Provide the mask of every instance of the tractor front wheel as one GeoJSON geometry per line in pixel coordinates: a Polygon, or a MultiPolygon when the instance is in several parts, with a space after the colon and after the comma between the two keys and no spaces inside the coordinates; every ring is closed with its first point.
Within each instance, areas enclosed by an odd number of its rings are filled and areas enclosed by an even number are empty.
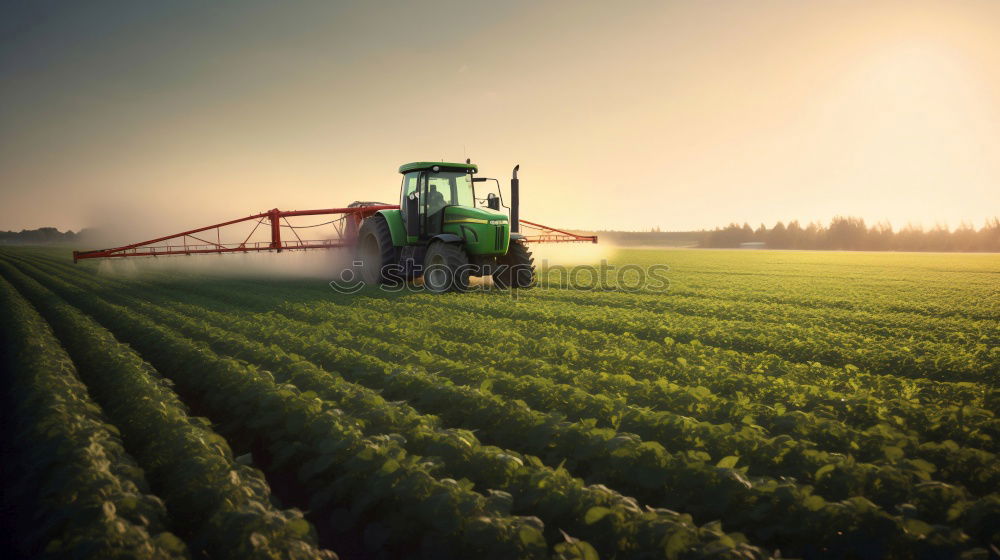
{"type": "Polygon", "coordinates": [[[525,244],[518,240],[511,240],[509,246],[507,254],[497,258],[497,268],[492,276],[494,284],[503,289],[512,288],[528,289],[534,286],[535,272],[532,255],[525,244]]]}
{"type": "Polygon", "coordinates": [[[438,241],[431,244],[426,251],[424,262],[423,279],[424,287],[435,293],[441,293],[449,291],[467,291],[469,284],[469,277],[472,269],[467,255],[461,245],[446,243],[438,241]]]}

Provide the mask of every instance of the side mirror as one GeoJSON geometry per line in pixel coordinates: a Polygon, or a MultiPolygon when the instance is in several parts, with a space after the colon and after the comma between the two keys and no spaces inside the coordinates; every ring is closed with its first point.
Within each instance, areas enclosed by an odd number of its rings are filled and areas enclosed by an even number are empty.
{"type": "Polygon", "coordinates": [[[415,193],[408,195],[405,203],[406,233],[408,237],[419,237],[419,199],[415,193]]]}
{"type": "Polygon", "coordinates": [[[487,207],[490,209],[499,211],[500,207],[500,198],[496,194],[492,193],[487,193],[487,207]]]}

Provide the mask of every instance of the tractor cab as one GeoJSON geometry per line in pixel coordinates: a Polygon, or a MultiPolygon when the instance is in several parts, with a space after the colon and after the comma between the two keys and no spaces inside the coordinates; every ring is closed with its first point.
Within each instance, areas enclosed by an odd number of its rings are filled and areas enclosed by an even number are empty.
{"type": "Polygon", "coordinates": [[[496,284],[509,287],[530,287],[533,280],[533,268],[529,252],[516,233],[517,215],[517,178],[512,179],[512,203],[509,216],[500,209],[503,205],[498,182],[496,194],[485,184],[492,179],[477,178],[478,167],[472,163],[412,162],[399,167],[402,178],[399,209],[381,210],[363,223],[358,233],[357,256],[362,265],[362,277],[368,284],[389,283],[423,277],[425,286],[434,291],[462,290],[467,287],[469,276],[492,275],[496,284]],[[522,272],[512,274],[513,265],[522,272]],[[477,194],[477,184],[482,192],[477,194]]]}
{"type": "Polygon", "coordinates": [[[476,184],[488,180],[474,177],[479,168],[471,163],[464,164],[440,162],[415,162],[401,166],[400,171],[403,175],[400,198],[401,218],[407,232],[407,244],[424,242],[440,234],[453,233],[473,243],[468,249],[473,254],[497,252],[507,243],[496,244],[497,236],[507,236],[509,232],[499,232],[478,226],[508,225],[507,215],[500,211],[500,197],[493,192],[485,193],[483,198],[477,197],[476,184]],[[480,238],[493,240],[492,246],[480,246],[480,238]],[[476,204],[484,200],[486,205],[476,204]]]}

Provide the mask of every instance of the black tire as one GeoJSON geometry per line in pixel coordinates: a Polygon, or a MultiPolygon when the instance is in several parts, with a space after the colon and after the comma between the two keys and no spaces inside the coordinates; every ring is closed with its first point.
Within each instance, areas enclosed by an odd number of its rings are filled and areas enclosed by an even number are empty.
{"type": "Polygon", "coordinates": [[[360,272],[361,279],[365,284],[373,285],[397,281],[389,265],[398,265],[399,249],[393,245],[390,230],[385,218],[379,215],[375,215],[363,222],[359,230],[355,255],[355,259],[361,263],[360,272]]]}
{"type": "Polygon", "coordinates": [[[511,240],[509,246],[507,254],[497,258],[497,269],[492,275],[494,284],[503,289],[514,288],[529,289],[535,285],[535,271],[532,255],[525,244],[518,240],[511,240]]]}
{"type": "Polygon", "coordinates": [[[468,257],[461,245],[437,241],[432,243],[428,248],[424,258],[423,277],[424,287],[433,293],[441,293],[449,291],[464,291],[468,289],[471,270],[468,257]]]}

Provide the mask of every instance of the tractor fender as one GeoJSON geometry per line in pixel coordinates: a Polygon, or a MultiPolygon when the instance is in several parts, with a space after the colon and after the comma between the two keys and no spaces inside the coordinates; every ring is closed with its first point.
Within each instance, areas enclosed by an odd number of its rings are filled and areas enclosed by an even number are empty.
{"type": "Polygon", "coordinates": [[[442,233],[433,236],[430,238],[429,243],[432,243],[436,241],[440,241],[446,243],[464,243],[464,239],[456,234],[448,233],[442,233]]]}
{"type": "Polygon", "coordinates": [[[513,241],[522,239],[526,237],[525,235],[518,233],[514,232],[510,232],[510,240],[513,241]]]}
{"type": "Polygon", "coordinates": [[[407,241],[405,225],[403,222],[401,211],[396,208],[391,210],[382,210],[376,213],[377,216],[382,216],[388,224],[393,244],[398,247],[406,245],[407,241]]]}

